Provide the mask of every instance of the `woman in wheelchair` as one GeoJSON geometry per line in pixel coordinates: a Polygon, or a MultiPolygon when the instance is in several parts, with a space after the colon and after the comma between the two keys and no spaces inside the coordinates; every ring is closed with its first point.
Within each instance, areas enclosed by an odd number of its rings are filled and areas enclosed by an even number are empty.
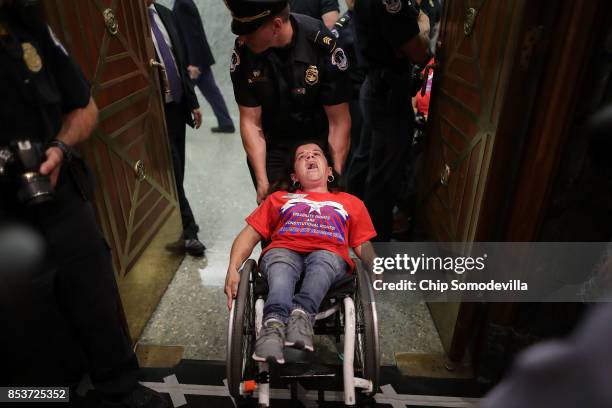
{"type": "Polygon", "coordinates": [[[349,254],[349,246],[361,260],[365,257],[365,247],[376,234],[367,210],[362,201],[351,195],[339,191],[330,156],[317,141],[297,145],[291,158],[286,180],[279,185],[246,220],[247,224],[234,241],[231,251],[225,286],[229,309],[236,295],[240,276],[238,271],[259,241],[269,242],[263,251],[260,261],[260,272],[267,280],[269,291],[264,307],[263,327],[255,346],[253,360],[284,363],[283,347],[287,346],[313,351],[313,326],[316,314],[325,295],[332,285],[348,273],[354,273],[355,266],[349,254]],[[301,277],[302,282],[296,294],[296,285],[301,277]]]}

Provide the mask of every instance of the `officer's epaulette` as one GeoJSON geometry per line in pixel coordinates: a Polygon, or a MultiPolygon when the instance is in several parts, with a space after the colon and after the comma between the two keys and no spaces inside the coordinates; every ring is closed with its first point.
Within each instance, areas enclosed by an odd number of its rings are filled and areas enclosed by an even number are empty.
{"type": "Polygon", "coordinates": [[[343,28],[348,25],[352,18],[352,14],[348,11],[343,15],[336,21],[335,26],[339,28],[343,28]]]}
{"type": "Polygon", "coordinates": [[[332,32],[319,30],[315,32],[312,38],[313,42],[318,45],[324,48],[328,53],[332,53],[336,47],[336,39],[332,32]]]}

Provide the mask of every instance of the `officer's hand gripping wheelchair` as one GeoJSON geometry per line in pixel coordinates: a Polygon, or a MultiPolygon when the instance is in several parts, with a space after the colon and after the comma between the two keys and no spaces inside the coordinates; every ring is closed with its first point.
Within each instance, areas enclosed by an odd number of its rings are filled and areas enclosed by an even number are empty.
{"type": "MultiPolygon", "coordinates": [[[[315,334],[335,334],[338,342],[342,335],[344,339],[342,376],[344,393],[344,403],[347,407],[356,405],[356,396],[372,397],[378,389],[380,360],[377,316],[372,287],[369,275],[361,265],[360,261],[356,259],[355,273],[347,276],[335,284],[328,292],[321,305],[314,328],[315,334]],[[356,387],[362,392],[356,395],[356,387]]],[[[266,280],[259,274],[256,262],[249,258],[239,273],[241,277],[236,296],[232,303],[229,322],[226,364],[228,385],[230,393],[238,403],[254,397],[256,391],[259,407],[270,407],[270,381],[269,364],[255,362],[252,357],[257,335],[262,327],[263,309],[268,289],[266,280]]]]}

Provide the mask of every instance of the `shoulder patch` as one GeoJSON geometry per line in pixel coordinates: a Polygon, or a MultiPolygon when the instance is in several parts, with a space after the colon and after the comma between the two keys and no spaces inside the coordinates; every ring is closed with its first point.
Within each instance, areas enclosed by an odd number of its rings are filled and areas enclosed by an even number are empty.
{"type": "Polygon", "coordinates": [[[382,4],[384,5],[387,12],[391,14],[395,14],[402,10],[402,0],[382,0],[382,4]]]}
{"type": "Polygon", "coordinates": [[[326,53],[332,53],[336,47],[336,38],[331,32],[327,31],[318,31],[315,35],[313,40],[315,44],[320,46],[328,52],[326,53]]]}
{"type": "Polygon", "coordinates": [[[334,49],[334,50],[331,57],[331,64],[337,66],[339,70],[344,71],[348,70],[348,58],[345,52],[342,48],[338,47],[334,49]]]}
{"type": "Polygon", "coordinates": [[[233,73],[240,64],[240,57],[237,51],[235,47],[232,51],[230,62],[230,72],[233,73]]]}

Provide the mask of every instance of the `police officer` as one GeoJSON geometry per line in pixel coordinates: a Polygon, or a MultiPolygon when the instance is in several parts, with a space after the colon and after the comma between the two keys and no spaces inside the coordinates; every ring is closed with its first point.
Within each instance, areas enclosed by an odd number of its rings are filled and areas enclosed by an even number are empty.
{"type": "MultiPolygon", "coordinates": [[[[38,6],[27,0],[0,0],[0,167],[0,218],[28,226],[45,239],[46,255],[41,269],[18,275],[11,275],[0,266],[0,280],[3,287],[0,308],[3,323],[0,348],[8,356],[2,358],[2,386],[76,386],[86,368],[104,407],[166,407],[166,403],[162,396],[137,384],[138,365],[122,320],[120,302],[112,268],[109,249],[96,223],[90,199],[92,188],[88,170],[72,147],[88,138],[96,124],[97,109],[83,75],[47,25],[40,19],[38,6]]],[[[77,395],[70,394],[73,402],[77,395]]]]}
{"type": "Polygon", "coordinates": [[[349,60],[349,76],[351,80],[352,90],[351,98],[349,104],[351,119],[351,145],[345,168],[345,175],[351,172],[350,166],[355,149],[359,146],[359,142],[362,129],[363,116],[359,104],[359,95],[361,87],[365,79],[365,69],[359,64],[359,60],[357,54],[357,45],[355,42],[355,37],[353,17],[354,11],[354,0],[346,0],[347,11],[336,21],[331,31],[335,34],[338,39],[338,44],[344,49],[348,56],[349,60]]]}
{"type": "Polygon", "coordinates": [[[429,24],[427,16],[420,12],[416,3],[411,0],[356,0],[354,16],[357,42],[368,70],[367,76],[360,93],[361,103],[364,117],[363,130],[355,159],[351,165],[348,186],[351,193],[362,196],[376,228],[378,241],[387,241],[391,238],[393,208],[397,197],[398,187],[409,156],[412,140],[414,117],[411,101],[412,93],[411,71],[414,63],[423,66],[430,59],[428,47],[429,24]]]}
{"type": "Polygon", "coordinates": [[[307,15],[320,20],[330,29],[332,29],[339,16],[339,9],[340,11],[338,0],[290,0],[290,5],[292,12],[307,15]]]}
{"type": "Polygon", "coordinates": [[[329,144],[337,172],[341,173],[349,147],[350,119],[348,104],[351,94],[351,85],[347,72],[349,64],[347,56],[343,49],[337,46],[335,36],[319,21],[307,16],[291,13],[286,0],[226,0],[233,17],[232,31],[239,36],[232,54],[230,69],[236,100],[239,106],[241,134],[247,155],[259,202],[266,196],[270,185],[282,177],[291,147],[299,141],[317,139],[329,144]]]}

